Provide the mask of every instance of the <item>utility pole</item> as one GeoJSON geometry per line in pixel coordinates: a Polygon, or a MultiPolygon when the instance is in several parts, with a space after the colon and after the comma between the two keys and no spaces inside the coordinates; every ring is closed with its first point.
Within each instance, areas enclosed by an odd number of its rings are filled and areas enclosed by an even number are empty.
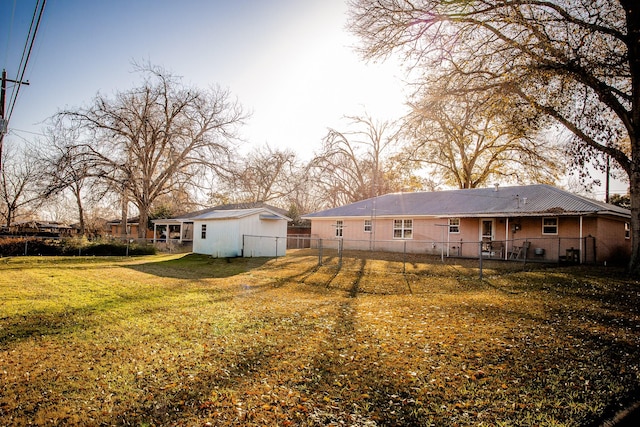
{"type": "Polygon", "coordinates": [[[7,133],[8,129],[8,118],[5,117],[6,89],[6,83],[9,82],[16,83],[19,85],[29,85],[29,81],[23,82],[18,80],[8,79],[7,74],[5,69],[3,69],[1,78],[0,99],[0,171],[2,171],[2,157],[3,141],[5,133],[7,133]]]}

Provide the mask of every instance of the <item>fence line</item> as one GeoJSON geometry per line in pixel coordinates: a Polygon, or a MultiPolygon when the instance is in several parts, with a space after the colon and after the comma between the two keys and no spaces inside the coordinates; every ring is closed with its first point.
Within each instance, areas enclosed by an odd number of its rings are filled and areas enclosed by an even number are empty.
{"type": "MultiPolygon", "coordinates": [[[[404,258],[409,254],[424,255],[440,257],[443,262],[447,258],[487,259],[524,262],[565,263],[583,264],[596,263],[596,242],[594,237],[574,238],[534,238],[485,241],[462,241],[410,240],[354,240],[341,238],[327,239],[306,235],[290,235],[285,237],[246,235],[243,238],[243,256],[250,256],[284,256],[285,249],[316,249],[320,266],[327,252],[341,260],[342,252],[346,250],[373,251],[401,253],[404,258]]],[[[146,239],[111,237],[102,241],[123,242],[128,248],[132,244],[153,244],[159,249],[171,252],[189,252],[191,242],[183,242],[178,239],[166,239],[162,242],[146,239]]],[[[43,236],[6,236],[1,237],[19,239],[24,239],[24,255],[30,254],[29,241],[41,240],[67,241],[75,238],[43,236]]],[[[78,255],[82,254],[80,248],[78,255]]]]}
{"type": "Polygon", "coordinates": [[[552,238],[528,238],[486,241],[467,241],[405,240],[356,240],[340,238],[327,239],[311,236],[296,236],[294,240],[288,238],[287,249],[309,248],[318,250],[319,259],[323,257],[322,252],[328,250],[337,251],[338,257],[343,250],[376,251],[402,253],[404,257],[408,254],[428,255],[440,257],[443,262],[445,258],[459,258],[503,260],[507,261],[580,264],[585,263],[595,263],[596,257],[595,237],[571,238],[560,237],[552,238]]]}

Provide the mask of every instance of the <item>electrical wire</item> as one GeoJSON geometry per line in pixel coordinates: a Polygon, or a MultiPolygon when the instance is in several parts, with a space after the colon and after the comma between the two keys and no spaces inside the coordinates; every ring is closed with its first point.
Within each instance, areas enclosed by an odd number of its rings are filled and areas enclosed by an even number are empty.
{"type": "Polygon", "coordinates": [[[6,46],[4,63],[6,64],[8,61],[9,55],[9,51],[11,39],[12,29],[13,31],[13,25],[15,18],[15,13],[17,4],[17,0],[14,0],[12,9],[11,14],[11,16],[8,27],[7,42],[6,46]]]}
{"type": "Polygon", "coordinates": [[[23,80],[35,41],[36,36],[42,17],[46,3],[46,0],[38,0],[35,7],[27,37],[18,69],[18,74],[16,79],[17,83],[15,85],[10,97],[8,113],[5,118],[7,124],[9,122],[13,112],[23,80]]]}

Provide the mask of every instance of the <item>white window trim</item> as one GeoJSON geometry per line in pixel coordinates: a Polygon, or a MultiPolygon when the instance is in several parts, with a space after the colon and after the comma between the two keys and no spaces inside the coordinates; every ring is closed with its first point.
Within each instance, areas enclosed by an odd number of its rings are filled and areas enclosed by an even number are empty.
{"type": "Polygon", "coordinates": [[[364,232],[367,233],[371,233],[373,228],[373,223],[371,219],[365,219],[364,222],[364,232]]]}
{"type": "Polygon", "coordinates": [[[630,240],[631,236],[631,229],[629,221],[624,223],[625,238],[626,240],[630,240]]]}
{"type": "Polygon", "coordinates": [[[448,221],[448,230],[449,234],[460,234],[460,218],[449,218],[448,221]],[[456,220],[457,222],[457,224],[452,224],[452,220],[456,220]],[[457,231],[452,231],[452,227],[453,228],[457,229],[457,231]]]}
{"type": "Polygon", "coordinates": [[[342,238],[344,233],[344,221],[342,220],[336,220],[335,229],[335,237],[338,238],[342,238]]]}
{"type": "Polygon", "coordinates": [[[413,219],[393,219],[393,225],[392,229],[393,239],[404,240],[413,240],[413,223],[414,225],[413,219]],[[401,221],[402,225],[401,228],[396,228],[396,221],[401,221]],[[396,237],[395,234],[396,230],[401,230],[401,237],[396,237]],[[411,227],[406,227],[405,229],[405,224],[407,221],[411,221],[411,227]],[[410,237],[406,237],[407,231],[410,231],[410,237]]]}
{"type": "Polygon", "coordinates": [[[557,217],[543,217],[542,220],[542,235],[558,235],[559,227],[559,218],[557,217]],[[550,225],[545,225],[545,220],[547,220],[550,219],[555,220],[555,232],[551,233],[545,232],[545,228],[548,227],[553,227],[550,225]]]}
{"type": "Polygon", "coordinates": [[[206,224],[201,224],[201,239],[204,240],[206,239],[207,231],[207,229],[206,224]]]}

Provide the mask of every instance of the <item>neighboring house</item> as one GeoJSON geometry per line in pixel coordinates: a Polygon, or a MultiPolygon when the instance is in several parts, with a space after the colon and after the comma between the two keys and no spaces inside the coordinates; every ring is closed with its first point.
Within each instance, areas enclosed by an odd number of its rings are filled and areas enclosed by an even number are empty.
{"type": "Polygon", "coordinates": [[[267,257],[282,256],[286,255],[287,225],[290,218],[266,208],[252,208],[250,209],[220,210],[212,210],[197,216],[192,217],[194,234],[193,239],[193,252],[218,257],[267,257]]]}
{"type": "MultiPolygon", "coordinates": [[[[107,222],[107,226],[109,231],[108,234],[109,237],[119,238],[124,236],[122,224],[122,219],[115,219],[107,222]]],[[[126,237],[134,239],[138,238],[139,221],[139,217],[133,217],[127,219],[126,233],[126,237]]],[[[150,230],[146,230],[145,234],[145,238],[149,239],[153,238],[153,232],[150,230]]]]}
{"type": "Polygon", "coordinates": [[[154,243],[172,241],[173,243],[186,244],[193,242],[194,233],[193,220],[195,218],[215,211],[265,208],[278,214],[283,216],[287,216],[287,211],[261,202],[253,203],[241,203],[220,205],[188,213],[171,218],[151,220],[154,225],[153,234],[154,243]]]}
{"type": "Polygon", "coordinates": [[[25,235],[45,237],[69,237],[77,233],[70,225],[57,222],[31,221],[14,222],[8,227],[2,227],[2,233],[12,235],[25,235]]]}
{"type": "Polygon", "coordinates": [[[341,239],[345,249],[370,249],[439,254],[450,256],[473,257],[479,256],[503,259],[535,259],[543,261],[592,262],[620,261],[631,252],[629,210],[576,195],[549,185],[517,186],[430,192],[390,194],[302,216],[311,221],[312,238],[330,240],[341,239]]]}

